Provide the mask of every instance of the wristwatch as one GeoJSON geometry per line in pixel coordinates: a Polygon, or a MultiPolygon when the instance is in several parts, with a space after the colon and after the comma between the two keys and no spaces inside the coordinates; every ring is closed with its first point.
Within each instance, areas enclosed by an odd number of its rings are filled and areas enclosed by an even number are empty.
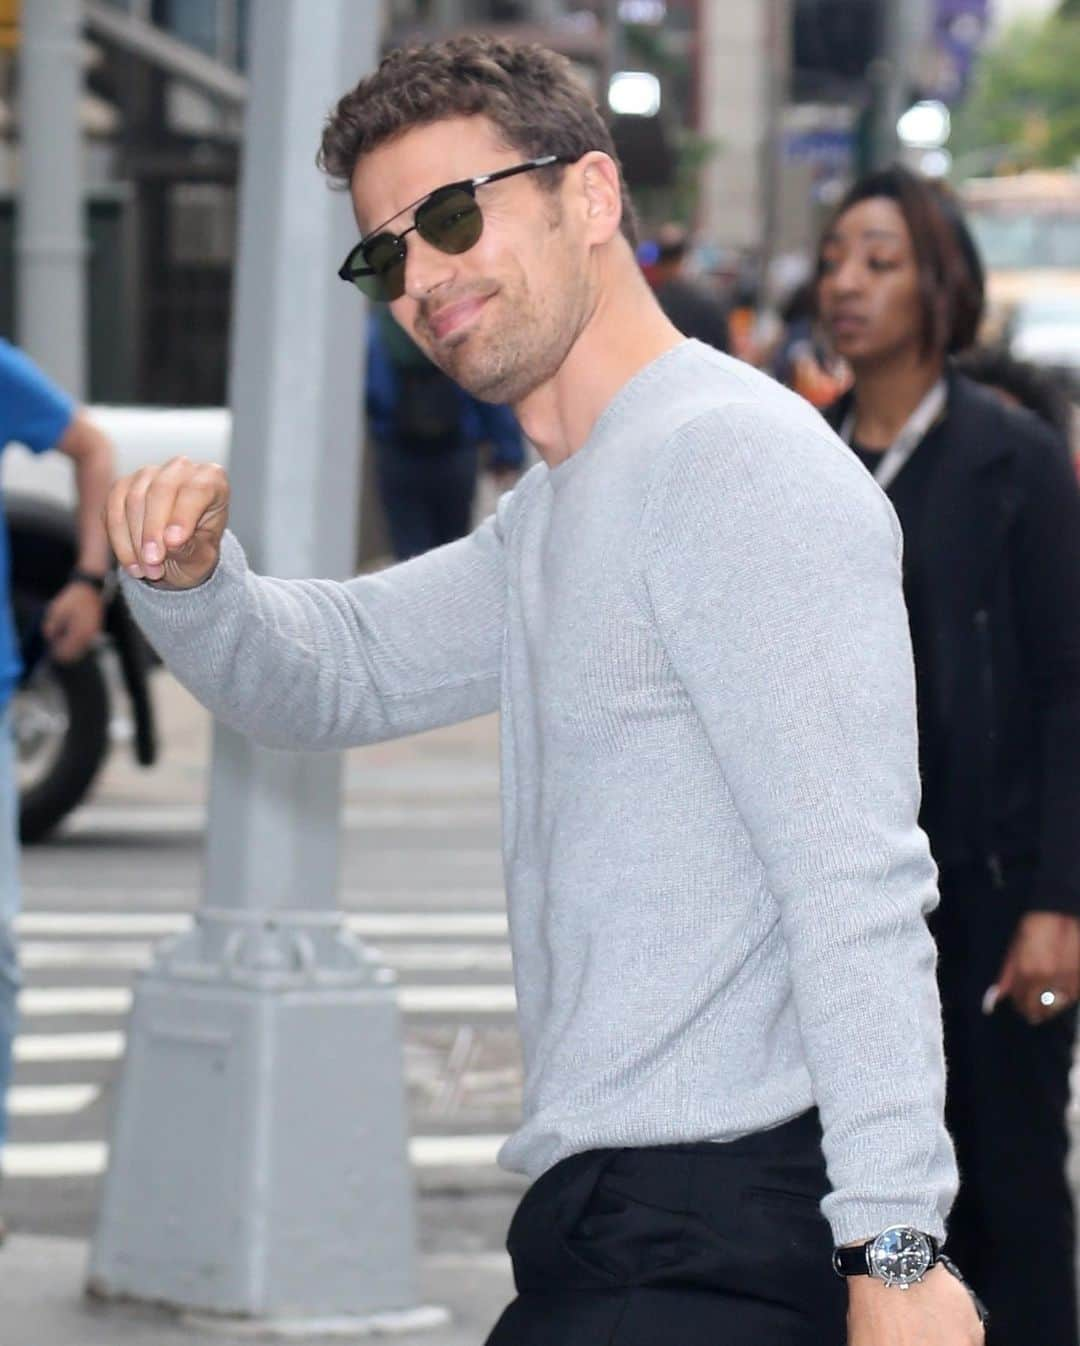
{"type": "Polygon", "coordinates": [[[102,575],[75,566],[69,574],[66,582],[70,584],[81,583],[93,588],[107,601],[111,598],[115,585],[115,574],[111,570],[102,575]]]}
{"type": "Polygon", "coordinates": [[[940,1265],[962,1284],[970,1296],[981,1324],[986,1325],[989,1318],[986,1308],[954,1262],[941,1251],[941,1245],[931,1236],[910,1226],[892,1226],[865,1244],[838,1248],[833,1253],[833,1268],[841,1277],[867,1275],[880,1280],[887,1286],[905,1290],[922,1281],[933,1266],[940,1265]]]}
{"type": "Polygon", "coordinates": [[[868,1275],[880,1280],[888,1286],[904,1289],[921,1282],[940,1257],[938,1240],[910,1226],[891,1226],[863,1245],[836,1248],[833,1255],[833,1268],[841,1276],[868,1275]]]}

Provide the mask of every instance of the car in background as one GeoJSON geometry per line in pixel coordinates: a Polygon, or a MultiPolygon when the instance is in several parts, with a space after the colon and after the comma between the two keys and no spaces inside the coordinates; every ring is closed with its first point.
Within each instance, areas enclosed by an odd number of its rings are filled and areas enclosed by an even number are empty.
{"type": "Polygon", "coordinates": [[[982,339],[992,342],[1003,338],[1019,309],[1049,296],[1080,301],[1080,173],[1064,171],[1036,171],[995,178],[971,179],[961,185],[959,191],[987,272],[987,317],[982,339]]]}
{"type": "MultiPolygon", "coordinates": [[[[63,585],[76,557],[74,465],[60,453],[33,454],[14,444],[4,450],[1,477],[10,538],[12,601],[25,672],[12,704],[20,790],[20,833],[25,843],[44,839],[85,796],[116,739],[128,739],[140,765],[151,766],[158,750],[149,673],[156,661],[118,593],[109,603],[105,633],[97,648],[76,663],[63,665],[50,660],[40,626],[48,602],[63,585]]],[[[110,437],[116,447],[118,476],[182,454],[198,461],[226,462],[232,424],[226,409],[167,409],[124,407],[88,407],[88,413],[110,437]]]]}
{"type": "Polygon", "coordinates": [[[1074,397],[1080,396],[1080,294],[1039,294],[1015,306],[1006,328],[1006,336],[1011,353],[1016,357],[1049,370],[1058,375],[1074,397]]]}

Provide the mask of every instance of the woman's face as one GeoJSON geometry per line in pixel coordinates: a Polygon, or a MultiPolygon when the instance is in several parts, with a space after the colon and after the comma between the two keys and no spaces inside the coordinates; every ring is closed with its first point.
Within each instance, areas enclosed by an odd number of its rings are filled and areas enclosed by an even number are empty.
{"type": "Polygon", "coordinates": [[[923,337],[923,309],[920,293],[918,267],[911,235],[899,205],[891,199],[876,196],[853,205],[837,221],[823,241],[818,286],[819,313],[835,349],[857,371],[907,355],[920,356],[923,337]]]}

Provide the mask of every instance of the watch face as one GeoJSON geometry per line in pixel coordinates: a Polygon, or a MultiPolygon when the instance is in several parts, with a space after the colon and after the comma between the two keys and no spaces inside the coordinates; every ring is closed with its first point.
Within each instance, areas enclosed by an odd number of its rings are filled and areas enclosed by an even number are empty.
{"type": "Polygon", "coordinates": [[[911,1227],[899,1226],[885,1230],[870,1245],[868,1256],[872,1274],[889,1285],[904,1287],[921,1281],[933,1263],[933,1253],[929,1238],[921,1232],[911,1227]]]}

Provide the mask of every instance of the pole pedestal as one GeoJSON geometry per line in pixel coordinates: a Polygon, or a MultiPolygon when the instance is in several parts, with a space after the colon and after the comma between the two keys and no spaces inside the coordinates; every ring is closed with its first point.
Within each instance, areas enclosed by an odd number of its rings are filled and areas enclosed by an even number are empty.
{"type": "Polygon", "coordinates": [[[400,1023],[391,976],[371,962],[335,919],[285,912],[255,918],[204,909],[193,932],[166,947],[153,968],[140,979],[132,1013],[113,1146],[123,1162],[111,1164],[90,1272],[90,1292],[101,1297],[134,1297],[182,1309],[266,1319],[358,1316],[413,1309],[417,1302],[413,1263],[415,1238],[405,1103],[400,1070],[400,1023]]]}

